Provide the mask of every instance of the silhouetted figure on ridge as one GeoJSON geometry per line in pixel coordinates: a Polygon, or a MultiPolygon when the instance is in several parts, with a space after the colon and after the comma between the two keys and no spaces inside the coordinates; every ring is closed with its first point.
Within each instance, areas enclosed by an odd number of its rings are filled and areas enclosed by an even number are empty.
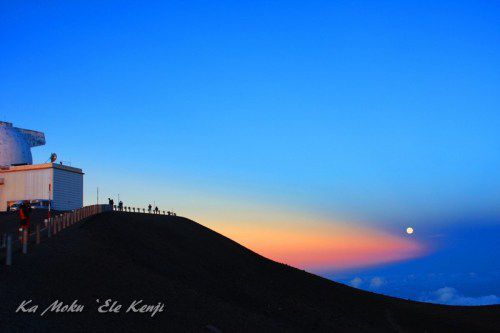
{"type": "Polygon", "coordinates": [[[152,206],[150,203],[148,206],[148,213],[151,213],[152,211],[152,206]]]}

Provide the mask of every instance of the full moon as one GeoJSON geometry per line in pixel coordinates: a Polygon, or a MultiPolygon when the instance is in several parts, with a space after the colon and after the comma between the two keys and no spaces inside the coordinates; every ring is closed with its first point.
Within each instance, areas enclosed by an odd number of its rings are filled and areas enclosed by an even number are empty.
{"type": "Polygon", "coordinates": [[[409,234],[413,234],[414,231],[412,227],[409,227],[406,229],[406,233],[409,234]]]}

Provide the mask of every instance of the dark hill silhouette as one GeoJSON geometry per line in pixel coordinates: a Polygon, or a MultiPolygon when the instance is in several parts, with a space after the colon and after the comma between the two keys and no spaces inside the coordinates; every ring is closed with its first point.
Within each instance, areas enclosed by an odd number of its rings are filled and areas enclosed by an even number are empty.
{"type": "Polygon", "coordinates": [[[452,307],[407,301],[358,290],[264,258],[221,235],[190,220],[179,217],[118,212],[110,212],[93,217],[34,247],[29,255],[15,255],[14,266],[0,268],[0,331],[34,330],[39,331],[53,330],[63,332],[84,331],[90,328],[114,331],[206,331],[210,332],[321,331],[462,331],[495,330],[500,328],[500,306],[478,307],[452,307]],[[152,318],[145,314],[98,314],[96,299],[104,300],[110,297],[127,306],[133,299],[142,299],[147,303],[165,302],[165,311],[152,318]],[[38,314],[15,314],[15,309],[25,299],[31,299],[43,309],[56,299],[69,303],[76,299],[87,307],[83,313],[50,313],[41,318],[38,314]]]}

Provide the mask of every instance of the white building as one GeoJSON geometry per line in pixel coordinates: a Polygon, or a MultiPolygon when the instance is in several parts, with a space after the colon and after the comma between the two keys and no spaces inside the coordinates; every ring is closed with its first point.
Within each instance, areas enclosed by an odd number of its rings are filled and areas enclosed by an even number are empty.
{"type": "Polygon", "coordinates": [[[53,163],[48,163],[44,164],[3,167],[0,171],[0,211],[6,211],[7,205],[20,200],[26,200],[43,199],[52,201],[52,209],[59,210],[72,210],[83,206],[83,173],[81,169],[53,163]]]}
{"type": "Polygon", "coordinates": [[[31,147],[45,144],[45,138],[44,133],[13,127],[11,123],[0,122],[0,211],[5,211],[11,203],[21,200],[51,200],[53,210],[72,210],[83,206],[83,173],[81,169],[54,163],[32,164],[31,147]]]}

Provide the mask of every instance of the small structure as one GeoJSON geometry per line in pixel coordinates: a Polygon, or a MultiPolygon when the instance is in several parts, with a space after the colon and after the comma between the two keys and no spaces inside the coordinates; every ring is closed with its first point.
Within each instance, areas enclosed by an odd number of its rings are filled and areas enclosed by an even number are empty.
{"type": "Polygon", "coordinates": [[[0,122],[0,211],[5,211],[10,204],[20,200],[51,200],[51,208],[57,210],[71,210],[83,207],[83,173],[81,169],[54,163],[53,158],[50,163],[32,165],[31,147],[45,145],[45,138],[44,133],[13,127],[11,123],[0,122]]]}

